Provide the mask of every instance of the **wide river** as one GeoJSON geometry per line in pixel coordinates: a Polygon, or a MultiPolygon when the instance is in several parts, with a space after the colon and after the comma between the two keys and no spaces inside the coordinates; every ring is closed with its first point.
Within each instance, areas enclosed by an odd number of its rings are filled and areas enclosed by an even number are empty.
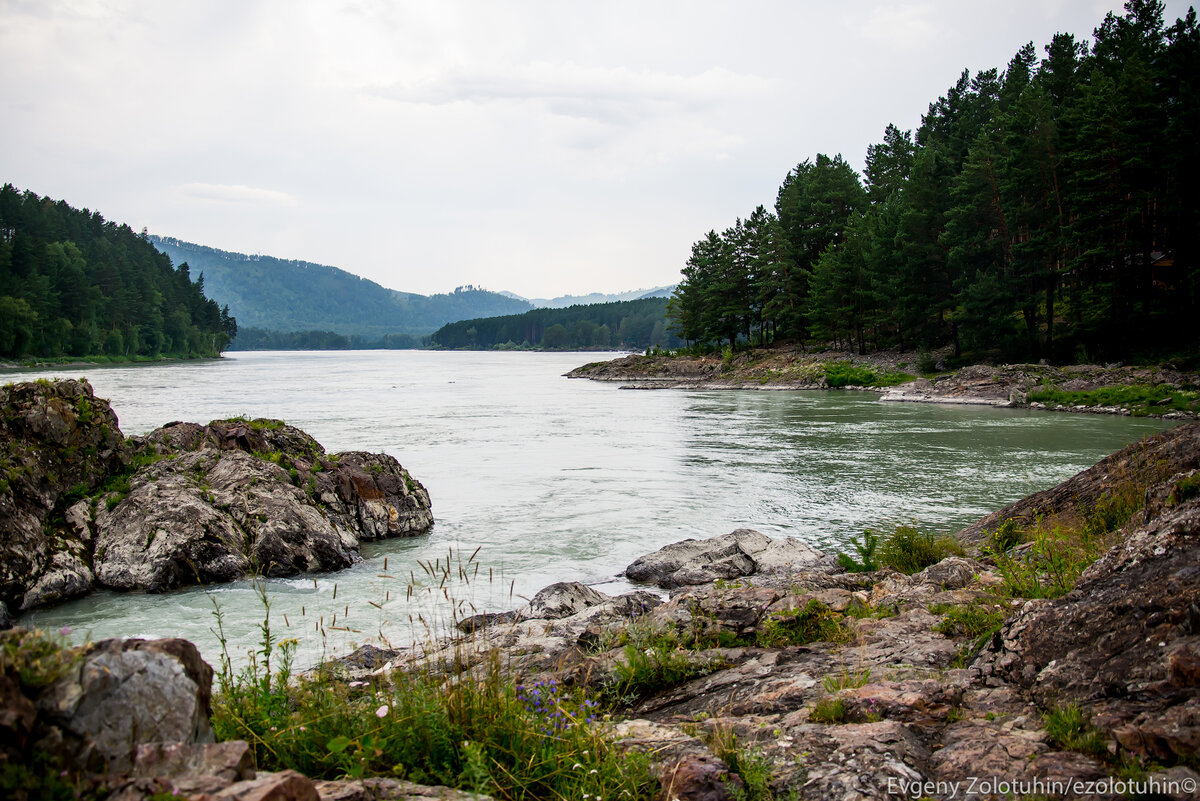
{"type": "MultiPolygon", "coordinates": [[[[330,451],[365,450],[390,452],[430,491],[436,523],[430,535],[367,545],[362,562],[341,573],[266,581],[274,634],[298,637],[305,664],[367,641],[406,642],[442,628],[448,597],[464,612],[513,608],[546,584],[576,579],[613,593],[629,588],[617,575],[636,557],[683,538],[717,536],[739,527],[753,527],[771,536],[795,536],[821,548],[843,549],[861,530],[910,521],[946,533],[1033,491],[1050,487],[1126,444],[1169,425],[1155,420],[962,406],[880,403],[872,392],[626,391],[615,385],[561,377],[572,367],[616,354],[369,351],[233,353],[216,361],[133,367],[85,367],[0,373],[0,383],[50,376],[88,377],[99,396],[110,399],[126,435],[141,434],[175,419],[200,422],[237,415],[281,418],[313,434],[330,451]],[[440,581],[449,558],[450,580],[440,581]]],[[[104,592],[23,616],[22,624],[71,629],[74,640],[120,636],[183,636],[196,642],[212,664],[221,653],[213,631],[217,606],[235,660],[255,646],[264,614],[256,586],[247,582],[157,595],[104,592]]]]}

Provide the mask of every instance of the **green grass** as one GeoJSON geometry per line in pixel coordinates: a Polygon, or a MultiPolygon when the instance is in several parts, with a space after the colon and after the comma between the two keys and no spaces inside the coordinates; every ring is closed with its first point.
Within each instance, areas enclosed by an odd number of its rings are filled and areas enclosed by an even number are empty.
{"type": "Polygon", "coordinates": [[[736,735],[727,727],[717,727],[706,739],[714,754],[726,764],[731,772],[742,779],[742,786],[732,781],[725,781],[727,793],[735,801],[774,801],[775,796],[770,787],[772,768],[770,760],[758,749],[742,747],[736,735]]]}
{"type": "Polygon", "coordinates": [[[810,722],[828,724],[842,724],[848,721],[848,711],[843,700],[834,696],[827,696],[818,701],[809,712],[810,722]]]}
{"type": "Polygon", "coordinates": [[[859,688],[867,684],[871,674],[870,667],[852,671],[843,668],[839,673],[826,675],[822,681],[822,685],[826,691],[832,695],[847,689],[859,688]]]}
{"type": "Polygon", "coordinates": [[[628,705],[655,692],[675,686],[693,678],[708,674],[719,668],[720,663],[710,659],[697,660],[687,651],[675,648],[665,642],[642,649],[630,643],[624,647],[624,660],[616,663],[613,676],[605,688],[604,695],[607,700],[618,705],[628,705]]]}
{"type": "Polygon", "coordinates": [[[582,692],[547,682],[521,687],[503,674],[495,658],[481,675],[421,670],[350,682],[326,666],[304,677],[293,676],[290,665],[296,642],[272,640],[268,615],[264,620],[262,646],[245,668],[235,673],[226,652],[218,669],[213,721],[218,740],[240,739],[249,742],[260,770],[295,769],[312,778],[384,776],[487,793],[498,799],[539,799],[649,797],[656,789],[646,758],[635,753],[618,753],[597,718],[598,702],[582,692]]]}
{"type": "Polygon", "coordinates": [[[878,557],[880,564],[907,574],[913,574],[941,561],[945,557],[952,555],[963,555],[963,550],[954,539],[946,537],[936,537],[930,533],[921,531],[911,525],[899,525],[884,539],[878,557]]]}
{"type": "Polygon", "coordinates": [[[844,572],[871,572],[885,566],[907,574],[916,573],[950,555],[963,555],[963,550],[957,542],[947,537],[936,537],[931,533],[923,532],[911,525],[898,525],[885,538],[872,531],[864,531],[861,538],[851,538],[851,543],[858,555],[857,559],[845,553],[839,553],[836,559],[844,572]]]}
{"type": "Polygon", "coordinates": [[[1080,752],[1107,761],[1111,757],[1108,747],[1108,738],[1102,731],[1090,724],[1090,715],[1074,702],[1053,708],[1043,715],[1043,721],[1051,744],[1061,750],[1080,752]]]}
{"type": "Polygon", "coordinates": [[[1176,411],[1200,413],[1200,392],[1195,389],[1179,389],[1163,386],[1134,385],[1110,387],[1095,390],[1071,392],[1052,388],[1043,389],[1028,394],[1028,400],[1051,406],[1103,406],[1127,408],[1134,417],[1176,411]]]}
{"type": "Polygon", "coordinates": [[[826,604],[811,598],[803,608],[773,613],[758,629],[755,640],[759,647],[775,647],[805,644],[818,641],[837,642],[847,642],[852,635],[842,622],[842,616],[831,610],[826,604]]]}
{"type": "Polygon", "coordinates": [[[870,368],[853,364],[847,361],[827,362],[824,367],[826,385],[831,388],[836,388],[848,386],[887,387],[894,386],[914,380],[915,376],[902,372],[888,372],[880,373],[870,368]]]}
{"type": "Polygon", "coordinates": [[[1003,608],[995,604],[980,602],[962,606],[934,605],[929,608],[930,613],[943,615],[941,620],[933,629],[948,636],[963,636],[977,639],[984,635],[989,636],[999,629],[1007,616],[1003,608]]]}

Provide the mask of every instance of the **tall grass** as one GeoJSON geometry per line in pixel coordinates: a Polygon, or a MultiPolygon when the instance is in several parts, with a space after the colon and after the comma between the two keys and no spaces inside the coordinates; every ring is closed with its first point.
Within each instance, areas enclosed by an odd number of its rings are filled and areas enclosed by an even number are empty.
{"type": "MultiPolygon", "coordinates": [[[[304,676],[293,673],[294,639],[276,640],[270,626],[270,604],[264,589],[261,642],[247,664],[236,671],[223,639],[212,722],[219,740],[242,739],[249,743],[260,770],[294,769],[314,778],[384,776],[483,792],[502,799],[636,798],[650,796],[656,787],[645,756],[619,753],[607,736],[605,722],[597,719],[599,703],[582,691],[547,682],[525,687],[516,683],[501,669],[499,658],[493,653],[482,670],[459,674],[452,665],[428,664],[416,669],[351,680],[335,665],[326,662],[304,676]]],[[[214,610],[219,638],[223,628],[219,609],[214,610]]]]}

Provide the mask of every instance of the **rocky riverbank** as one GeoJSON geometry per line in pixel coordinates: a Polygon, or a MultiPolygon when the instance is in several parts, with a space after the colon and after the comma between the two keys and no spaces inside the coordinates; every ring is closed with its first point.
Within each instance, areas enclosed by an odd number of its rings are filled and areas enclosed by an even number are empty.
{"type": "Polygon", "coordinates": [[[587,688],[614,703],[613,732],[621,747],[653,755],[666,799],[784,798],[822,799],[1063,797],[1117,798],[1133,779],[1169,798],[1195,798],[1200,773],[1200,615],[1200,425],[1188,425],[1135,444],[1060,487],[1015,504],[962,532],[968,556],[949,555],[909,575],[891,568],[849,573],[837,561],[790,538],[776,541],[750,530],[671,545],[628,566],[626,576],[671,591],[668,600],[644,590],[612,598],[575,582],[551,585],[513,613],[472,617],[458,624],[469,635],[412,651],[364,651],[346,662],[360,678],[394,666],[454,665],[456,671],[487,671],[498,653],[513,682],[587,688]]]}
{"type": "Polygon", "coordinates": [[[774,390],[804,390],[838,388],[880,392],[880,401],[969,404],[1107,414],[1136,414],[1175,419],[1194,419],[1200,416],[1200,374],[1180,372],[1166,367],[1007,365],[976,365],[953,371],[932,372],[922,378],[918,369],[936,369],[937,361],[927,354],[892,352],[861,355],[849,352],[828,351],[811,353],[792,347],[754,349],[724,357],[656,356],[633,355],[609,361],[586,364],[568,373],[568,377],[620,383],[629,388],[651,389],[774,390]],[[1110,400],[1103,392],[1130,388],[1138,391],[1113,394],[1110,400]]]}
{"type": "Polygon", "coordinates": [[[356,561],[360,541],[424,533],[433,523],[427,491],[391,456],[358,452],[329,454],[309,435],[278,420],[221,420],[207,425],[173,422],[142,437],[125,438],[107,401],[95,397],[87,381],[17,383],[0,389],[0,549],[0,622],[14,612],[84,594],[98,587],[156,592],[190,584],[230,581],[254,572],[275,576],[340,569],[356,561]]]}
{"type": "MultiPolygon", "coordinates": [[[[624,572],[649,588],[612,598],[574,581],[548,586],[518,610],[459,621],[462,634],[401,651],[364,647],[316,676],[368,712],[370,734],[347,729],[322,752],[382,742],[384,726],[415,726],[405,712],[390,709],[404,693],[395,671],[432,677],[451,698],[471,681],[512,683],[551,737],[562,736],[562,709],[542,703],[582,687],[609,707],[600,729],[625,755],[643,754],[657,779],[644,798],[716,801],[728,799],[1037,798],[1196,798],[1200,772],[1200,428],[1199,424],[1179,427],[1126,449],[1060,487],[1000,511],[984,549],[974,526],[962,538],[971,555],[950,554],[909,573],[871,563],[869,548],[848,564],[790,538],[774,540],[745,528],[706,540],[685,540],[638,559],[624,572]],[[1131,499],[1119,516],[1111,512],[1118,499],[1131,499]],[[1098,554],[1070,568],[1080,554],[1098,554]]],[[[290,770],[259,772],[251,755],[282,747],[304,726],[285,709],[260,721],[262,742],[211,742],[212,671],[183,640],[102,642],[73,653],[48,651],[19,629],[0,636],[0,761],[12,766],[32,747],[53,750],[75,789],[103,789],[122,801],[170,797],[204,799],[486,799],[485,795],[385,778],[321,781],[290,770]]],[[[874,552],[881,564],[896,557],[896,537],[874,552]]],[[[484,786],[487,780],[464,770],[460,781],[484,786]]]]}

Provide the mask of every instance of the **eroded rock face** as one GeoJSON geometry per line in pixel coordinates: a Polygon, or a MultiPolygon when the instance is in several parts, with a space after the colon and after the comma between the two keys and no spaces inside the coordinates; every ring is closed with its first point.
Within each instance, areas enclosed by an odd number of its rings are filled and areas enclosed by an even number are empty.
{"type": "Polygon", "coordinates": [[[125,469],[131,454],[108,402],[95,397],[91,387],[84,379],[52,382],[30,382],[0,387],[0,531],[5,533],[0,539],[0,621],[22,607],[27,592],[36,585],[38,597],[54,599],[77,595],[91,587],[90,543],[78,541],[47,525],[53,514],[69,505],[71,500],[95,492],[111,473],[125,469]]]}
{"type": "Polygon", "coordinates": [[[1092,709],[1098,726],[1110,731],[1128,751],[1168,763],[1200,752],[1200,498],[1178,504],[1136,531],[1087,569],[1074,591],[1054,601],[1029,601],[980,661],[981,671],[1022,688],[1044,706],[1075,700],[1092,709]]]}

